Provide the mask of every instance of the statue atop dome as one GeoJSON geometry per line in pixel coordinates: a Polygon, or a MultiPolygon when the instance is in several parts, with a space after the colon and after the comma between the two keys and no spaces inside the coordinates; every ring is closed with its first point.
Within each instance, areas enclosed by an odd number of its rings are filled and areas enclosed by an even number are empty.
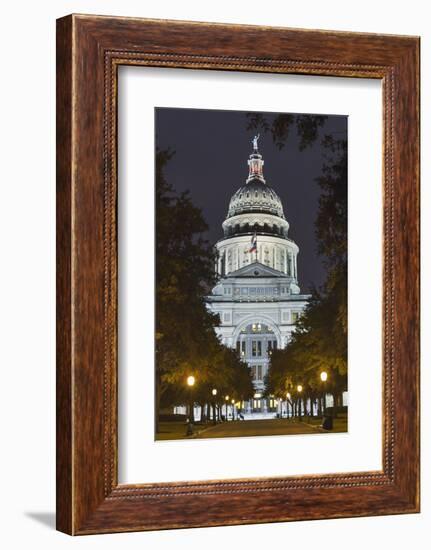
{"type": "Polygon", "coordinates": [[[260,137],[260,134],[257,135],[256,134],[252,140],[252,141],[254,152],[258,152],[258,141],[260,137]]]}

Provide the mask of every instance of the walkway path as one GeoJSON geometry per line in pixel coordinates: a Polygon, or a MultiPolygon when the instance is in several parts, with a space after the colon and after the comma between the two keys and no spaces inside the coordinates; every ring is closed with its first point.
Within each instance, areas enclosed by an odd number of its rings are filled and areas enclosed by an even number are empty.
{"type": "Polygon", "coordinates": [[[324,431],[319,428],[311,426],[305,422],[294,421],[290,420],[271,419],[269,420],[256,420],[225,422],[204,430],[194,437],[199,438],[234,437],[249,436],[272,435],[301,434],[321,433],[324,431]]]}

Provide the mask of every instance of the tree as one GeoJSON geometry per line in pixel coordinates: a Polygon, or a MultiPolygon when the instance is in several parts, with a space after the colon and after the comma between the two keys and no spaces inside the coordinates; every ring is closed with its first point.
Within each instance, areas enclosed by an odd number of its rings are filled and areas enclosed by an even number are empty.
{"type": "Polygon", "coordinates": [[[177,194],[166,179],[164,171],[166,164],[173,156],[173,152],[159,150],[156,154],[156,409],[157,417],[161,405],[176,398],[184,398],[185,380],[188,375],[197,373],[202,367],[208,348],[217,346],[214,330],[217,321],[207,310],[202,299],[206,285],[211,284],[213,259],[211,249],[202,236],[207,227],[200,210],[193,205],[188,193],[177,194]]]}
{"type": "Polygon", "coordinates": [[[217,338],[215,330],[221,320],[207,309],[204,298],[208,290],[214,283],[214,261],[213,250],[202,235],[208,228],[200,209],[194,206],[188,192],[178,194],[166,180],[165,167],[173,155],[173,151],[157,151],[156,158],[156,431],[160,408],[189,402],[192,398],[195,402],[209,403],[212,388],[228,388],[231,394],[246,399],[252,390],[250,375],[246,367],[232,350],[225,348],[217,338]],[[189,375],[195,376],[196,382],[192,389],[187,387],[186,380],[189,375]]]}

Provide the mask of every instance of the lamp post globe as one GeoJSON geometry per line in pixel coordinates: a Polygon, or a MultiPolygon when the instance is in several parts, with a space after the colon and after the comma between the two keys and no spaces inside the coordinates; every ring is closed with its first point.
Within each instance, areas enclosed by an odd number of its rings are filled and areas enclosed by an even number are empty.
{"type": "Polygon", "coordinates": [[[328,376],[327,372],[323,371],[320,374],[320,378],[322,382],[323,388],[323,413],[325,416],[326,412],[326,382],[328,378],[328,376]]]}
{"type": "Polygon", "coordinates": [[[187,385],[191,387],[194,386],[195,382],[195,377],[192,375],[191,375],[187,377],[187,385]]]}

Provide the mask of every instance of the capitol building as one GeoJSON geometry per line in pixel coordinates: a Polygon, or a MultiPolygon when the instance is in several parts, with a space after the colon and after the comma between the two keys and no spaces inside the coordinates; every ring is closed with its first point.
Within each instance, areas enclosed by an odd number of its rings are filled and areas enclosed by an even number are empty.
{"type": "Polygon", "coordinates": [[[278,195],[265,179],[263,171],[264,161],[258,147],[258,135],[253,140],[253,150],[248,159],[249,174],[245,182],[231,197],[226,218],[222,225],[224,237],[216,243],[216,270],[219,280],[206,300],[208,309],[220,316],[220,325],[215,329],[222,343],[231,348],[235,348],[251,370],[256,392],[253,399],[244,404],[245,413],[269,415],[275,411],[276,403],[272,398],[263,399],[264,380],[268,370],[271,350],[287,347],[295,328],[295,323],[307,305],[309,295],[301,294],[297,267],[298,245],[288,237],[289,224],[285,216],[282,203],[278,195]]]}

